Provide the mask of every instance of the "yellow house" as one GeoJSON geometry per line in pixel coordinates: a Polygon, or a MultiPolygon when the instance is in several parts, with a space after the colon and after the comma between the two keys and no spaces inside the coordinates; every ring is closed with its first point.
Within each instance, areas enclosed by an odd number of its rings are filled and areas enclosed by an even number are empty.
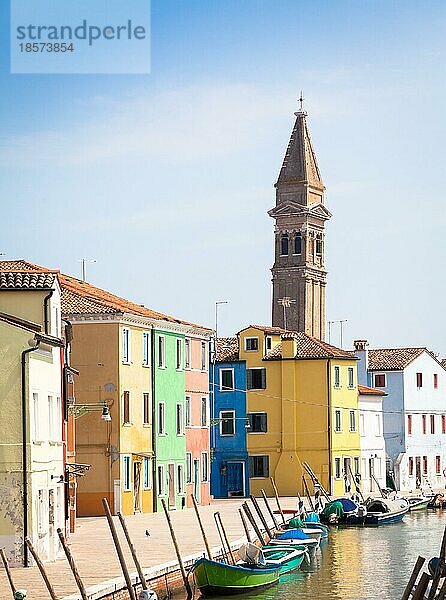
{"type": "Polygon", "coordinates": [[[251,326],[239,332],[239,358],[246,361],[247,377],[247,409],[250,426],[248,430],[247,446],[250,459],[250,491],[257,496],[262,488],[272,494],[269,476],[273,476],[280,495],[295,495],[297,491],[304,493],[302,478],[305,473],[301,462],[307,462],[326,489],[336,496],[345,493],[345,485],[351,485],[351,474],[359,471],[360,446],[359,442],[356,361],[354,354],[337,348],[301,332],[290,332],[274,327],[251,326]]]}

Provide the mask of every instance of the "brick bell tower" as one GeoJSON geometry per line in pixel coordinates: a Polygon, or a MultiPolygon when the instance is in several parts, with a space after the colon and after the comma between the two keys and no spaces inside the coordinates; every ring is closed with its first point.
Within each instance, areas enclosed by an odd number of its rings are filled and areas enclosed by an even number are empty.
{"type": "Polygon", "coordinates": [[[292,330],[304,332],[321,340],[325,339],[325,293],[327,272],[324,263],[325,245],[324,241],[325,223],[332,215],[324,205],[324,195],[325,187],[322,180],[307,125],[307,113],[303,110],[301,97],[301,108],[295,113],[296,119],[276,185],[276,206],[267,213],[275,220],[275,260],[272,270],[273,295],[272,304],[272,325],[292,330]]]}

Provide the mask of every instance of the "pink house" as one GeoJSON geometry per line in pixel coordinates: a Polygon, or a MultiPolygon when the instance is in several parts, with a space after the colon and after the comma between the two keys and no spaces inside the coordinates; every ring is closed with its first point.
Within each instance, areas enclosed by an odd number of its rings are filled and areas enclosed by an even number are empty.
{"type": "Polygon", "coordinates": [[[194,494],[199,504],[209,504],[211,499],[210,492],[210,419],[209,392],[209,338],[198,336],[185,337],[185,420],[186,442],[186,479],[187,507],[192,505],[191,495],[194,494]]]}

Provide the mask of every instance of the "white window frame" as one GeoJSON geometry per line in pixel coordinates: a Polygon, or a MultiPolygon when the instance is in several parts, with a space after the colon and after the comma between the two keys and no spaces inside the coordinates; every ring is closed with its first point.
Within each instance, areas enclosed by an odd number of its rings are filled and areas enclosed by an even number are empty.
{"type": "Polygon", "coordinates": [[[334,460],[334,479],[339,481],[342,477],[342,462],[340,457],[335,457],[334,460]],[[339,468],[336,467],[339,466],[339,468]]]}
{"type": "Polygon", "coordinates": [[[151,459],[148,457],[143,457],[143,489],[145,490],[149,490],[152,488],[151,481],[152,474],[151,473],[151,459]]]}
{"type": "Polygon", "coordinates": [[[341,409],[337,408],[334,411],[334,430],[337,434],[338,433],[342,432],[342,413],[341,409]],[[337,428],[337,415],[339,415],[339,428],[337,428]]]}
{"type": "Polygon", "coordinates": [[[221,437],[234,437],[236,434],[236,411],[232,409],[228,409],[226,410],[221,410],[219,413],[219,433],[221,437]],[[232,420],[233,424],[233,433],[223,433],[223,420],[232,420]],[[223,414],[230,414],[228,413],[232,414],[232,418],[225,417],[224,419],[223,414]]]}
{"type": "Polygon", "coordinates": [[[206,484],[209,480],[209,457],[207,452],[202,452],[201,455],[201,482],[206,484]]]}
{"type": "Polygon", "coordinates": [[[201,371],[206,371],[207,369],[207,350],[206,343],[207,342],[203,341],[201,342],[200,353],[201,371]]]}
{"type": "Polygon", "coordinates": [[[191,427],[192,425],[192,401],[191,396],[185,396],[185,427],[191,427]]]}
{"type": "Polygon", "coordinates": [[[377,437],[381,437],[382,433],[382,417],[380,413],[377,413],[375,416],[375,436],[377,437]]]}
{"type": "Polygon", "coordinates": [[[55,430],[54,399],[53,401],[54,396],[52,394],[48,394],[47,397],[48,420],[48,440],[54,441],[55,437],[55,430]]]}
{"type": "Polygon", "coordinates": [[[157,364],[158,368],[165,369],[166,367],[166,336],[164,335],[159,334],[158,337],[157,345],[158,359],[157,364]]]}
{"type": "Polygon", "coordinates": [[[191,341],[188,337],[185,340],[185,369],[190,369],[191,367],[191,341]]]}
{"type": "Polygon", "coordinates": [[[374,372],[373,375],[373,386],[376,388],[383,388],[387,387],[387,374],[384,372],[374,372]],[[376,376],[384,376],[384,385],[382,386],[377,386],[376,381],[376,376]]]}
{"type": "Polygon", "coordinates": [[[175,353],[176,361],[176,370],[179,371],[183,370],[183,340],[180,338],[176,338],[175,349],[176,355],[175,353]]]}
{"type": "Polygon", "coordinates": [[[32,392],[33,410],[33,437],[35,442],[40,441],[41,435],[41,428],[39,415],[40,413],[39,409],[40,405],[39,394],[38,392],[32,392]]]}
{"type": "Polygon", "coordinates": [[[192,483],[192,468],[193,464],[192,457],[192,453],[190,452],[186,452],[186,484],[188,484],[192,483]]]}
{"type": "Polygon", "coordinates": [[[181,463],[177,463],[176,467],[177,491],[178,494],[184,494],[185,490],[184,471],[184,465],[181,463]]]}
{"type": "Polygon", "coordinates": [[[225,368],[227,367],[219,369],[219,391],[222,392],[230,392],[235,390],[235,377],[234,368],[225,368]],[[225,370],[225,372],[230,371],[232,374],[232,386],[231,388],[227,387],[223,387],[222,380],[222,374],[225,370]]]}
{"type": "Polygon", "coordinates": [[[334,368],[334,388],[338,389],[341,388],[341,368],[339,365],[335,365],[334,368]]]}
{"type": "Polygon", "coordinates": [[[349,412],[349,431],[351,432],[355,432],[357,431],[356,422],[356,413],[354,409],[350,409],[349,412]],[[352,429],[352,420],[353,422],[354,427],[352,429]]]}
{"type": "Polygon", "coordinates": [[[131,455],[124,455],[123,458],[123,491],[126,492],[131,491],[131,455]],[[128,472],[127,469],[127,465],[128,467],[128,472]]]}
{"type": "Polygon", "coordinates": [[[63,420],[62,413],[62,404],[60,396],[56,396],[55,405],[55,440],[59,442],[62,438],[62,418],[63,420]]]}
{"type": "Polygon", "coordinates": [[[177,403],[176,406],[175,413],[176,435],[179,437],[184,436],[184,415],[183,404],[181,403],[177,403]]]}
{"type": "Polygon", "coordinates": [[[148,426],[150,425],[151,415],[151,409],[150,392],[143,392],[142,395],[142,417],[143,425],[148,426]],[[146,395],[148,399],[148,408],[147,413],[148,413],[147,417],[148,419],[146,422],[145,417],[145,399],[146,395]]]}
{"type": "Polygon", "coordinates": [[[209,401],[207,396],[203,396],[201,397],[200,406],[200,421],[201,427],[208,427],[209,425],[209,401]],[[203,422],[203,402],[204,400],[205,408],[205,422],[203,422]]]}
{"type": "Polygon", "coordinates": [[[157,412],[158,420],[158,426],[157,431],[158,435],[163,436],[167,435],[166,434],[166,408],[165,403],[165,401],[158,402],[157,412]],[[163,427],[160,426],[163,425],[163,427]],[[162,411],[161,409],[162,406],[162,411]]]}
{"type": "Polygon", "coordinates": [[[350,389],[354,389],[355,385],[354,371],[354,367],[350,366],[347,368],[348,376],[348,388],[350,389]]]}
{"type": "Polygon", "coordinates": [[[244,338],[244,348],[245,352],[258,352],[259,350],[259,337],[257,336],[249,336],[244,338]],[[255,349],[248,349],[247,346],[248,346],[247,342],[252,340],[256,340],[257,346],[257,348],[255,349]]]}
{"type": "Polygon", "coordinates": [[[271,350],[272,348],[272,336],[269,336],[269,335],[265,337],[265,353],[271,350]]]}
{"type": "Polygon", "coordinates": [[[165,471],[165,465],[163,464],[158,464],[157,467],[157,491],[159,496],[164,496],[166,492],[165,471]]]}
{"type": "Polygon", "coordinates": [[[265,435],[268,431],[268,412],[266,411],[251,411],[247,413],[247,432],[251,435],[265,435]],[[261,415],[265,415],[266,417],[266,431],[252,431],[250,419],[250,415],[254,415],[252,414],[261,415]],[[248,426],[249,423],[249,428],[248,426]]]}
{"type": "Polygon", "coordinates": [[[150,333],[147,331],[143,331],[142,334],[142,364],[145,368],[146,367],[150,366],[150,333]]]}
{"type": "Polygon", "coordinates": [[[123,327],[122,332],[122,363],[128,365],[129,365],[131,361],[130,354],[130,329],[127,327],[123,327]]]}

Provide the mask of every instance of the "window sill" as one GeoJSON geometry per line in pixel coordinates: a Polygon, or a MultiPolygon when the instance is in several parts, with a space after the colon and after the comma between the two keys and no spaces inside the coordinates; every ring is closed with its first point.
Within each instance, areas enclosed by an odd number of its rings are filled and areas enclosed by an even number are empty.
{"type": "Polygon", "coordinates": [[[122,426],[125,427],[129,427],[133,426],[133,423],[129,422],[126,422],[122,423],[122,426]]]}
{"type": "Polygon", "coordinates": [[[266,475],[263,475],[265,476],[253,476],[249,478],[251,479],[266,479],[270,476],[266,475]]]}
{"type": "Polygon", "coordinates": [[[263,431],[256,432],[258,431],[247,431],[248,434],[253,435],[264,435],[268,433],[267,431],[263,432],[263,431]]]}
{"type": "Polygon", "coordinates": [[[131,362],[130,361],[122,361],[122,365],[129,365],[127,366],[131,365],[131,362]]]}
{"type": "Polygon", "coordinates": [[[167,437],[167,433],[165,432],[161,433],[159,431],[157,435],[160,437],[167,437]]]}
{"type": "Polygon", "coordinates": [[[150,368],[150,364],[142,363],[142,367],[145,368],[150,368]]]}
{"type": "Polygon", "coordinates": [[[263,391],[267,389],[268,388],[247,388],[248,393],[250,391],[263,391]]]}
{"type": "Polygon", "coordinates": [[[228,389],[221,389],[220,387],[219,392],[223,393],[230,392],[234,392],[235,390],[234,388],[228,389]]]}
{"type": "Polygon", "coordinates": [[[233,434],[226,434],[220,433],[220,437],[235,437],[236,434],[235,433],[233,434]]]}
{"type": "Polygon", "coordinates": [[[146,428],[151,428],[151,424],[149,423],[143,423],[143,427],[146,428]]]}
{"type": "Polygon", "coordinates": [[[164,365],[158,365],[157,368],[163,370],[167,369],[166,368],[166,366],[164,365]]]}

